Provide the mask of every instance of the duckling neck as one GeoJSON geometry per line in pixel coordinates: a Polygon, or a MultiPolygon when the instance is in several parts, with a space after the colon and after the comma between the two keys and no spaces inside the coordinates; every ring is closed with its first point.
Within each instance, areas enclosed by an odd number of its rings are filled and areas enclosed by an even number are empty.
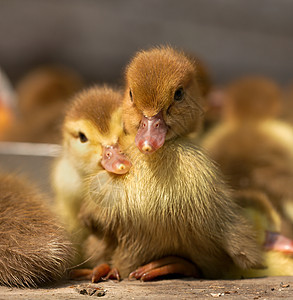
{"type": "Polygon", "coordinates": [[[133,151],[131,151],[130,155],[133,165],[139,166],[142,164],[146,166],[148,170],[152,172],[153,176],[155,175],[160,176],[174,173],[174,172],[178,166],[180,153],[179,151],[180,147],[180,141],[173,139],[172,140],[166,141],[164,145],[156,151],[150,154],[145,154],[140,152],[137,148],[133,151]]]}

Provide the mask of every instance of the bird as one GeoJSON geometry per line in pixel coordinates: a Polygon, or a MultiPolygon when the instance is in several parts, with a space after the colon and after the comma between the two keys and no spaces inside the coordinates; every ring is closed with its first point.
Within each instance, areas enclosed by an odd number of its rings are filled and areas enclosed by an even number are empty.
{"type": "Polygon", "coordinates": [[[52,281],[56,281],[66,274],[67,269],[70,265],[73,253],[73,249],[64,229],[57,219],[49,206],[47,196],[43,195],[30,181],[23,176],[14,174],[0,173],[0,188],[1,192],[0,197],[0,285],[23,287],[37,287],[52,281]]]}
{"type": "Polygon", "coordinates": [[[273,206],[270,200],[266,194],[259,190],[249,189],[235,190],[234,197],[235,201],[243,208],[245,217],[251,222],[254,231],[257,235],[257,242],[263,247],[264,267],[259,269],[239,270],[234,270],[235,273],[231,272],[227,277],[240,278],[251,278],[269,276],[291,276],[293,273],[293,260],[292,256],[293,252],[293,240],[286,237],[281,234],[281,218],[279,214],[273,206]]]}
{"type": "Polygon", "coordinates": [[[39,143],[55,143],[59,144],[61,140],[61,126],[67,104],[73,95],[82,88],[84,84],[81,76],[71,69],[59,64],[45,64],[36,67],[28,71],[19,81],[16,86],[17,106],[17,114],[14,121],[11,126],[6,129],[6,133],[1,136],[1,140],[9,141],[39,143]]]}
{"type": "MultiPolygon", "coordinates": [[[[84,201],[80,215],[82,220],[94,228],[101,228],[100,236],[103,240],[107,254],[107,262],[112,269],[111,276],[122,279],[128,277],[146,281],[171,273],[178,273],[187,276],[210,278],[222,278],[234,264],[243,269],[262,266],[262,255],[261,250],[255,239],[252,229],[241,213],[241,209],[233,200],[228,187],[214,164],[201,149],[184,136],[200,128],[203,117],[203,99],[196,78],[196,65],[182,52],[167,46],[161,46],[137,53],[126,68],[125,75],[125,87],[122,113],[124,129],[129,138],[121,141],[122,150],[130,159],[132,166],[126,174],[119,176],[111,175],[111,185],[118,187],[115,191],[115,201],[105,205],[104,201],[105,187],[99,193],[99,185],[95,187],[96,173],[89,177],[88,194],[84,201]]],[[[98,253],[98,247],[91,250],[98,253]]]]}
{"type": "Polygon", "coordinates": [[[84,255],[84,243],[90,233],[85,226],[82,225],[79,219],[80,208],[86,191],[83,185],[89,174],[98,174],[101,182],[108,180],[107,173],[123,174],[127,172],[131,166],[131,162],[124,156],[119,147],[119,141],[123,136],[122,118],[121,117],[122,93],[105,85],[88,88],[76,94],[73,98],[66,112],[63,127],[63,150],[61,156],[55,161],[52,172],[52,186],[55,192],[55,209],[69,232],[73,242],[77,249],[76,262],[82,262],[84,255]]]}
{"type": "Polygon", "coordinates": [[[290,124],[278,119],[282,106],[282,92],[275,82],[265,77],[248,76],[234,81],[225,89],[226,97],[222,121],[202,139],[201,145],[217,163],[231,186],[235,190],[248,188],[264,191],[282,218],[282,232],[289,237],[293,238],[292,224],[293,220],[293,192],[291,183],[293,179],[293,130],[290,124]]]}

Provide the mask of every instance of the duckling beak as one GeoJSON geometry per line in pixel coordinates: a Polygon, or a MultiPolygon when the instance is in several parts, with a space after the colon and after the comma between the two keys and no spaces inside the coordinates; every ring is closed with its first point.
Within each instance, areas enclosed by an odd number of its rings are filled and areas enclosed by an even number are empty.
{"type": "Polygon", "coordinates": [[[107,146],[103,147],[103,150],[101,163],[104,169],[109,172],[122,175],[122,174],[126,174],[128,172],[132,165],[128,158],[122,153],[117,143],[116,145],[107,146]]]}
{"type": "Polygon", "coordinates": [[[270,250],[277,251],[289,254],[293,254],[293,241],[290,239],[280,234],[280,233],[266,231],[266,236],[265,245],[264,243],[265,250],[270,250]]]}
{"type": "Polygon", "coordinates": [[[162,111],[156,115],[151,117],[143,117],[141,121],[140,126],[137,133],[135,138],[135,142],[138,148],[141,152],[146,154],[150,154],[162,147],[165,141],[167,130],[168,129],[163,117],[162,111]]]}

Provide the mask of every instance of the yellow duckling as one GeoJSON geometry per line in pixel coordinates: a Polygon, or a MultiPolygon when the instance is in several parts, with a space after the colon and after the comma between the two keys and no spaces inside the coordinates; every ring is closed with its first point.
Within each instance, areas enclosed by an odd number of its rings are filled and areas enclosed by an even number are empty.
{"type": "Polygon", "coordinates": [[[265,194],[256,190],[244,190],[235,193],[235,198],[239,205],[243,207],[246,218],[251,221],[254,230],[257,234],[258,243],[263,246],[264,266],[262,269],[241,270],[234,270],[229,274],[227,274],[227,278],[247,278],[271,276],[293,276],[293,241],[286,237],[280,234],[281,228],[281,220],[279,215],[265,194]]]}
{"type": "Polygon", "coordinates": [[[81,245],[88,233],[85,227],[81,225],[78,217],[83,197],[86,192],[84,189],[84,182],[89,174],[98,174],[105,170],[117,174],[122,174],[127,173],[131,165],[129,161],[121,152],[119,148],[119,139],[123,134],[121,113],[122,95],[107,86],[90,88],[80,93],[75,97],[67,111],[63,127],[63,153],[56,163],[52,175],[53,186],[56,192],[56,202],[57,210],[71,235],[74,242],[81,252],[81,245]]]}

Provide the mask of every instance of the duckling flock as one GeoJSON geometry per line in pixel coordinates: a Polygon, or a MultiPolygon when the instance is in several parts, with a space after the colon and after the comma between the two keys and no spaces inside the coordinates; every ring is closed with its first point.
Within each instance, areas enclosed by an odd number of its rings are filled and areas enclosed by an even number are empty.
{"type": "MultiPolygon", "coordinates": [[[[67,107],[62,128],[63,150],[52,169],[52,184],[56,195],[53,210],[48,213],[46,222],[39,221],[40,236],[50,233],[59,242],[52,242],[51,238],[42,240],[42,245],[36,238],[31,243],[35,248],[38,256],[46,261],[46,268],[35,268],[39,263],[34,254],[19,246],[21,237],[10,237],[0,232],[0,283],[6,285],[31,286],[59,278],[70,268],[70,278],[97,282],[101,280],[130,278],[147,281],[172,274],[197,278],[222,279],[293,275],[293,130],[290,124],[277,118],[281,110],[282,96],[279,88],[274,82],[262,77],[249,77],[234,82],[219,95],[211,92],[208,74],[199,60],[173,48],[161,46],[136,53],[125,70],[125,86],[121,89],[115,89],[107,85],[91,87],[75,94],[67,107]],[[19,251],[27,259],[19,260],[12,249],[19,251]],[[207,103],[220,103],[218,108],[207,103]]],[[[10,195],[0,202],[0,224],[5,224],[3,218],[14,219],[3,210],[18,198],[20,202],[18,183],[2,186],[10,195]]],[[[29,221],[36,212],[34,207],[29,204],[21,209],[20,220],[27,218],[22,229],[28,233],[33,229],[29,221]]],[[[21,196],[28,200],[30,191],[24,190],[21,196]]],[[[39,204],[37,211],[50,211],[39,204]]],[[[33,191],[33,197],[39,199],[38,192],[33,191]]],[[[11,230],[18,229],[17,223],[11,230]]]]}

